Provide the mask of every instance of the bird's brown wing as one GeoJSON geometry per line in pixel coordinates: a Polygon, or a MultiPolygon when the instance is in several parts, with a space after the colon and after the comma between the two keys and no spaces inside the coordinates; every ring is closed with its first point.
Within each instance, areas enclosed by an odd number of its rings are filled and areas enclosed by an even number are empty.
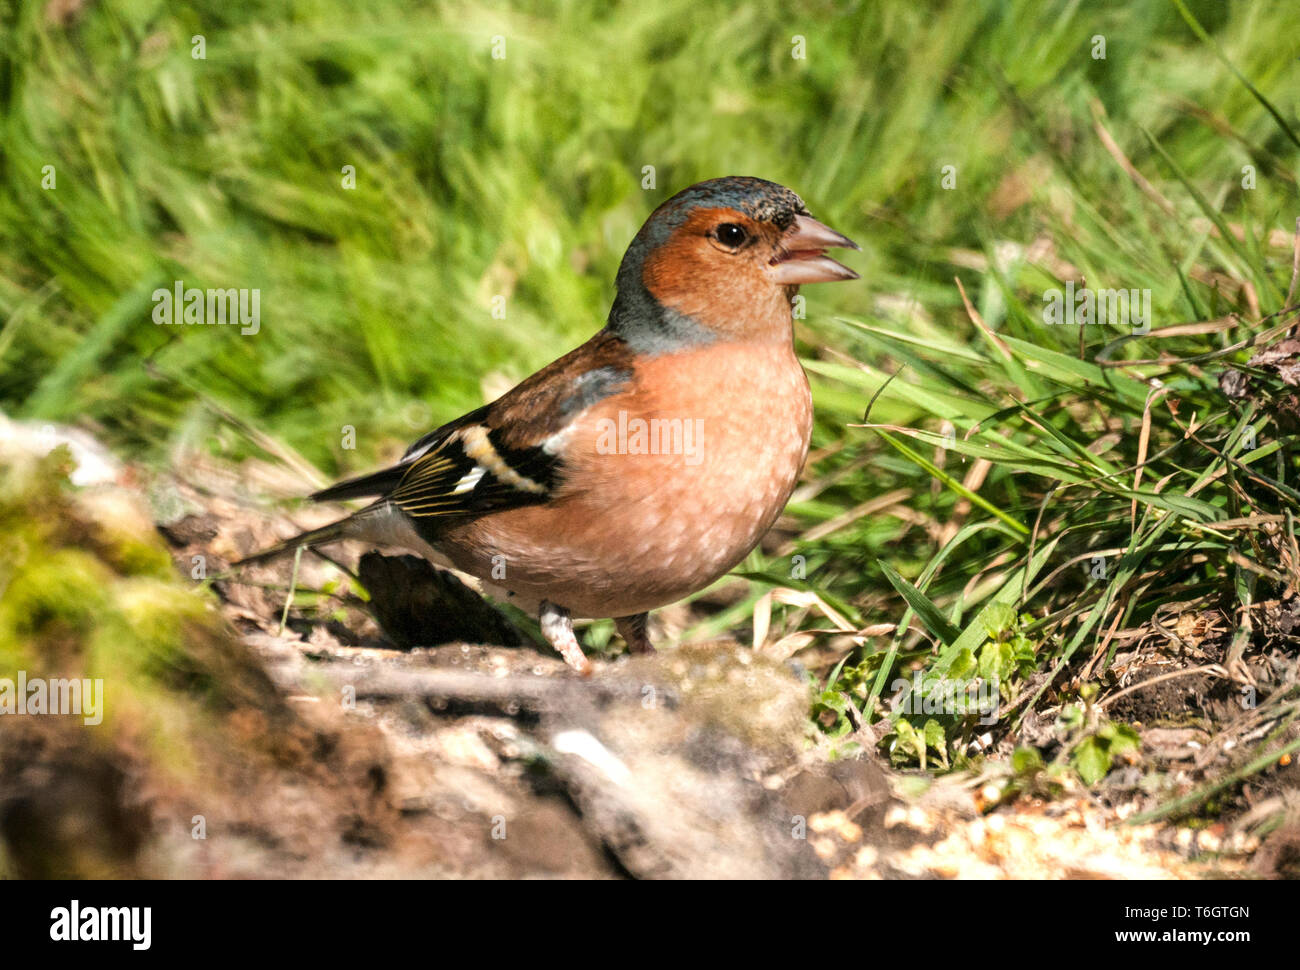
{"type": "Polygon", "coordinates": [[[578,414],[598,401],[628,388],[633,380],[632,355],[623,340],[608,331],[602,331],[585,344],[529,377],[501,398],[435,430],[413,444],[399,464],[364,477],[336,485],[312,496],[321,500],[381,495],[416,519],[438,516],[476,516],[499,510],[546,501],[563,478],[562,432],[578,414]]]}

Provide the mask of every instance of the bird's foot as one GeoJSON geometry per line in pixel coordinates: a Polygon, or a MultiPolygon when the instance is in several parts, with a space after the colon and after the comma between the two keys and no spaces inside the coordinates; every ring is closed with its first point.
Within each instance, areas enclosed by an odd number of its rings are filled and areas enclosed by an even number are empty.
{"type": "Polygon", "coordinates": [[[648,634],[648,612],[633,615],[615,618],[616,628],[627,644],[629,651],[634,654],[642,654],[655,652],[648,634]]]}
{"type": "Polygon", "coordinates": [[[548,601],[543,601],[540,608],[539,616],[541,631],[548,643],[559,653],[566,663],[584,676],[591,675],[591,666],[577,641],[569,611],[548,601]]]}

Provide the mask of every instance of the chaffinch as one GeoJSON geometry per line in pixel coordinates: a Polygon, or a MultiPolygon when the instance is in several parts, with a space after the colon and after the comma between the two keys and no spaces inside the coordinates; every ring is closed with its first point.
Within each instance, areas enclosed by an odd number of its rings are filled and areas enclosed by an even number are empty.
{"type": "Polygon", "coordinates": [[[497,399],[421,437],[394,466],[335,485],[311,496],[319,502],[373,497],[374,502],[342,520],[296,537],[243,561],[248,563],[301,547],[352,539],[409,550],[482,580],[488,591],[539,613],[542,633],[568,664],[584,672],[590,667],[574,635],[572,617],[613,618],[630,651],[650,651],[648,612],[706,587],[741,562],[775,521],[795,487],[808,451],[812,420],[810,385],[793,349],[791,303],[800,284],[857,278],[857,274],[823,254],[830,247],[859,248],[852,241],[813,219],[798,195],[783,186],[757,178],[727,177],[697,183],[660,205],[633,239],[617,273],[617,292],[604,330],[497,399]]]}

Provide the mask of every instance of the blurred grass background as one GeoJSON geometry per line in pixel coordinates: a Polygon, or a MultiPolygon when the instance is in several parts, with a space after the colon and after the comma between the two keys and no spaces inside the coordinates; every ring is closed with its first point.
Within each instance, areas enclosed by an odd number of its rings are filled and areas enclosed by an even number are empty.
{"type": "MultiPolygon", "coordinates": [[[[730,173],[757,174],[795,187],[818,215],[863,242],[863,285],[811,288],[803,342],[857,354],[862,342],[830,319],[836,311],[867,317],[911,299],[958,341],[970,336],[950,278],[963,271],[977,290],[982,276],[952,257],[954,247],[989,254],[1000,239],[1028,242],[1044,234],[1093,280],[1152,286],[1161,321],[1191,313],[1171,263],[1190,257],[1193,242],[1139,217],[1144,203],[1092,133],[1091,98],[1103,103],[1116,137],[1150,179],[1164,178],[1139,130],[1147,127],[1216,200],[1261,226],[1286,226],[1279,208],[1295,194],[1292,145],[1167,0],[1133,3],[796,3],[778,10],[759,4],[462,3],[190,3],[0,2],[0,404],[13,416],[92,422],[133,453],[154,454],[203,410],[190,393],[151,378],[139,364],[148,355],[336,474],[367,466],[383,448],[482,402],[484,374],[517,380],[600,328],[611,298],[613,275],[628,239],[655,204],[695,180],[730,173]],[[195,287],[260,287],[264,324],[258,336],[152,325],[148,293],[178,278],[195,287]],[[1259,189],[1239,191],[1240,167],[1260,167],[1259,189]],[[341,450],[339,427],[358,428],[357,452],[341,450]],[[941,166],[956,166],[956,189],[940,188],[941,166]],[[1106,60],[1091,58],[1091,37],[1107,37],[1106,60]],[[490,298],[507,296],[507,318],[493,319],[490,298]],[[644,165],[656,166],[657,188],[640,189],[644,165]],[[356,166],[356,190],[342,188],[342,166],[356,166]],[[793,36],[806,37],[806,60],[791,57],[793,36]],[[56,189],[41,188],[44,165],[55,166],[56,189]],[[206,60],[191,57],[193,36],[204,37],[206,60]],[[505,59],[490,56],[495,35],[505,37],[505,59]]],[[[1300,74],[1288,4],[1203,2],[1192,8],[1240,70],[1292,112],[1300,74]]],[[[822,385],[820,444],[839,439],[862,399],[822,385]]]]}
{"type": "MultiPolygon", "coordinates": [[[[1212,400],[1213,380],[1182,365],[1130,370],[1115,381],[1059,361],[1226,353],[1245,323],[1117,344],[1120,328],[1044,328],[1041,292],[1064,284],[1151,289],[1154,328],[1239,315],[1253,323],[1284,306],[1296,214],[1298,50],[1293,3],[1206,0],[1114,2],[799,2],[786,4],[373,2],[0,2],[0,408],[13,417],[79,423],[135,459],[160,463],[183,437],[238,459],[254,448],[210,411],[208,399],[293,447],[332,476],[361,471],[576,345],[603,325],[621,252],[653,206],[695,180],[727,174],[756,174],[794,187],[818,217],[862,243],[860,284],[811,288],[795,334],[813,380],[818,419],[808,483],[792,506],[810,584],[857,624],[900,618],[902,590],[944,647],[1034,551],[1027,537],[1051,487],[1068,481],[1092,486],[1050,533],[1076,536],[1074,553],[1121,543],[1169,554],[1143,591],[1197,569],[1203,586],[1246,591],[1218,567],[1238,545],[1166,550],[1160,515],[1207,521],[1241,511],[1238,494],[1201,495],[1206,507],[1165,508],[1141,491],[1155,537],[1124,521],[1138,486],[1118,494],[1111,477],[1135,465],[1150,376],[1173,373],[1194,409],[1216,407],[1242,456],[1240,414],[1212,400]],[[153,325],[149,293],[177,279],[190,286],[260,288],[261,332],[153,325]],[[941,447],[946,424],[991,448],[980,480],[958,488],[971,466],[941,447]],[[868,401],[907,364],[874,404],[870,421],[938,433],[911,454],[860,424],[868,401]],[[953,279],[958,276],[987,329],[1015,342],[1012,355],[971,321],[953,279]],[[342,426],[357,428],[356,450],[342,448],[342,426]],[[506,296],[505,319],[492,316],[493,296],[506,296]],[[55,166],[56,188],[42,188],[44,166],[55,166]],[[643,167],[655,166],[655,188],[642,189],[643,167]],[[355,189],[343,188],[343,166],[355,166],[355,189]],[[1039,413],[1015,405],[1050,400],[1039,413]]],[[[885,651],[861,648],[826,681],[870,705],[916,638],[885,651]]],[[[1037,642],[1099,624],[1020,594],[1037,642]]],[[[750,595],[695,632],[710,633],[748,620],[768,585],[758,579],[750,595]]],[[[1146,481],[1197,470],[1196,456],[1169,453],[1146,481]]],[[[782,580],[789,565],[755,555],[750,574],[782,580]]],[[[1277,433],[1263,461],[1294,464],[1288,437],[1277,433]]],[[[1110,604],[1129,588],[1092,583],[1089,603],[1110,604]]],[[[1175,421],[1159,418],[1151,450],[1180,434],[1175,421]]],[[[1138,619],[1160,605],[1141,596],[1123,600],[1138,619]]],[[[1022,628],[1013,610],[990,642],[1022,628]]],[[[1060,640],[1049,659],[1063,663],[1075,650],[1060,640]]]]}

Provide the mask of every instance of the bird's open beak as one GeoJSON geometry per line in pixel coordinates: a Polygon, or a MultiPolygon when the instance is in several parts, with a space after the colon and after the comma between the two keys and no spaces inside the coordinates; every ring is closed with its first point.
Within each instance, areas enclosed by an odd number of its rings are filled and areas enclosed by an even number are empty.
{"type": "Polygon", "coordinates": [[[861,249],[855,242],[808,216],[799,215],[782,240],[783,249],[771,262],[771,272],[776,282],[785,285],[795,285],[819,282],[857,279],[860,275],[824,254],[827,248],[840,248],[861,249]]]}

